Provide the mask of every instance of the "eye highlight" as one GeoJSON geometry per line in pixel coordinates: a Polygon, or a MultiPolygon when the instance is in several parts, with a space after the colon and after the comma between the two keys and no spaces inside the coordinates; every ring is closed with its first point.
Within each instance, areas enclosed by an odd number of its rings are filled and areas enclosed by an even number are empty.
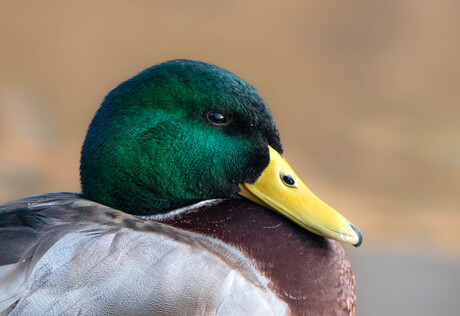
{"type": "Polygon", "coordinates": [[[215,111],[211,111],[207,113],[207,118],[212,124],[216,125],[220,125],[220,126],[228,124],[228,119],[221,112],[215,111]]]}

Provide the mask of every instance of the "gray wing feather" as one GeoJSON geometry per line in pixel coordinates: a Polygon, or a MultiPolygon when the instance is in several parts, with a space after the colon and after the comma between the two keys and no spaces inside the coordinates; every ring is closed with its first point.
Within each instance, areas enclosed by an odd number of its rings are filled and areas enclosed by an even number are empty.
{"type": "Polygon", "coordinates": [[[28,205],[36,215],[31,221],[23,220],[25,232],[27,223],[36,222],[30,225],[32,232],[22,248],[16,247],[11,258],[20,256],[17,261],[0,267],[0,313],[15,315],[53,315],[58,314],[75,315],[79,314],[116,315],[211,315],[248,315],[287,314],[287,307],[267,288],[268,282],[239,251],[214,239],[187,232],[159,223],[140,219],[92,202],[68,196],[62,199],[46,200],[28,205]]]}
{"type": "MultiPolygon", "coordinates": [[[[40,212],[52,205],[57,209],[63,201],[80,198],[80,195],[75,193],[52,193],[50,194],[44,194],[30,197],[16,201],[0,206],[0,266],[17,262],[22,255],[30,245],[36,241],[41,232],[54,223],[51,218],[40,212]]],[[[62,212],[63,216],[66,213],[62,212]]]]}

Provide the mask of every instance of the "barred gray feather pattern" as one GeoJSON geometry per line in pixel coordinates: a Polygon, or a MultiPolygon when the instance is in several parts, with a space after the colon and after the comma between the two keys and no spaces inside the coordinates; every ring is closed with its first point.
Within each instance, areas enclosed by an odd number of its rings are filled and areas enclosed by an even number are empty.
{"type": "Polygon", "coordinates": [[[0,303],[0,313],[12,315],[75,314],[159,315],[212,314],[222,315],[235,314],[265,315],[270,314],[288,314],[288,307],[268,288],[269,282],[239,250],[210,237],[203,236],[175,228],[168,225],[138,218],[80,198],[79,194],[64,193],[38,195],[0,207],[0,303]]]}

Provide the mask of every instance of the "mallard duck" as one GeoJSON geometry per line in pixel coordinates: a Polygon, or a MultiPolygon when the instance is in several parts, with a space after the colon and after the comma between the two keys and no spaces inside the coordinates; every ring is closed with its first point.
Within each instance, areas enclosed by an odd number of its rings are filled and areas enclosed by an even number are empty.
{"type": "Polygon", "coordinates": [[[26,198],[0,207],[0,315],[99,315],[103,314],[158,315],[271,315],[349,315],[355,312],[354,276],[339,241],[360,245],[363,237],[350,222],[314,195],[303,183],[286,162],[277,129],[267,106],[253,87],[235,75],[214,65],[190,60],[173,60],[153,66],[119,85],[106,96],[90,125],[82,148],[80,169],[82,193],[49,193],[26,198]]]}

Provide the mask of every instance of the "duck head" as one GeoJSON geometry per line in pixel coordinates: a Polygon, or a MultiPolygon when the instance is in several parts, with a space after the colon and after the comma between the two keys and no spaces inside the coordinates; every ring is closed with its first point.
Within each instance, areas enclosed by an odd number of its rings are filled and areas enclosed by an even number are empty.
{"type": "Polygon", "coordinates": [[[80,172],[83,197],[135,215],[148,215],[162,213],[207,199],[245,197],[268,208],[279,212],[303,227],[319,235],[358,245],[362,242],[361,234],[349,221],[318,198],[305,186],[284,159],[279,135],[269,110],[255,89],[243,80],[228,71],[207,63],[185,60],[173,60],[149,68],[119,85],[106,96],[90,125],[82,150],[80,172]]]}

